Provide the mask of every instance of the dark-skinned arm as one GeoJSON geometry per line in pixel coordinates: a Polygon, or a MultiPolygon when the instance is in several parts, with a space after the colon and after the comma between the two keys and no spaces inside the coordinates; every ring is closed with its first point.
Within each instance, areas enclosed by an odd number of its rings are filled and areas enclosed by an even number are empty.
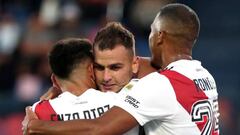
{"type": "MultiPolygon", "coordinates": [[[[29,121],[27,123],[29,123],[22,127],[28,130],[24,130],[28,133],[25,135],[79,135],[120,135],[126,132],[137,125],[138,124],[134,117],[132,117],[129,113],[118,107],[113,107],[102,116],[96,119],[90,120],[83,120],[61,121],[56,122],[50,121],[46,121],[38,120],[35,118],[30,118],[28,117],[29,121]]],[[[26,111],[26,115],[25,120],[27,116],[31,116],[33,115],[31,113],[35,114],[31,111],[31,110],[27,109],[26,111]]]]}
{"type": "Polygon", "coordinates": [[[152,66],[150,60],[150,58],[148,57],[139,57],[139,69],[137,74],[137,78],[139,78],[139,79],[153,72],[157,71],[158,70],[153,67],[152,66]]]}

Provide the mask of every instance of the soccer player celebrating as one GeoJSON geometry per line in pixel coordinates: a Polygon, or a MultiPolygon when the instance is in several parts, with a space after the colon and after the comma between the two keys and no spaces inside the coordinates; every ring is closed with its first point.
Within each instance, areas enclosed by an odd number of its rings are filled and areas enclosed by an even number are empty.
{"type": "Polygon", "coordinates": [[[78,120],[63,122],[48,122],[37,120],[32,112],[28,108],[26,118],[23,124],[26,134],[65,134],[63,135],[73,134],[117,135],[125,132],[138,124],[143,125],[147,135],[171,135],[175,134],[182,135],[219,135],[218,118],[218,96],[215,81],[211,74],[203,67],[199,61],[192,59],[192,49],[197,39],[199,33],[200,25],[198,17],[194,11],[189,7],[185,5],[176,3],[167,5],[162,8],[155,18],[151,26],[151,32],[149,38],[149,44],[152,54],[151,61],[154,66],[164,69],[160,71],[152,73],[140,79],[125,96],[119,96],[119,100],[116,105],[99,118],[92,120],[78,120]]]}

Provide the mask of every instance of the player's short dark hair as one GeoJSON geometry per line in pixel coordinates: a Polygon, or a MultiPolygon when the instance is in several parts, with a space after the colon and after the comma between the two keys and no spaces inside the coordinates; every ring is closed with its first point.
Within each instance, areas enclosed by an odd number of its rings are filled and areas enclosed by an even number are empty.
{"type": "Polygon", "coordinates": [[[194,40],[197,39],[200,29],[200,22],[198,16],[193,9],[192,9],[186,5],[178,3],[174,3],[172,4],[168,4],[165,6],[161,8],[159,16],[158,15],[159,19],[164,18],[162,19],[168,22],[165,22],[172,26],[172,27],[167,28],[171,31],[175,31],[174,35],[175,34],[177,34],[185,36],[186,38],[190,40],[194,40]]]}
{"type": "Polygon", "coordinates": [[[98,49],[102,51],[103,50],[110,49],[110,50],[114,49],[118,44],[122,45],[127,49],[129,49],[132,54],[135,55],[135,42],[134,35],[128,30],[120,23],[116,22],[111,22],[106,25],[106,26],[99,30],[97,34],[96,35],[94,42],[94,47],[98,47],[98,49]]]}
{"type": "Polygon", "coordinates": [[[73,38],[67,38],[69,39],[64,39],[57,42],[55,44],[51,50],[48,57],[49,58],[49,62],[52,72],[57,76],[63,79],[64,79],[68,78],[70,74],[78,65],[87,60],[89,60],[93,61],[92,46],[92,45],[89,40],[85,39],[73,38]]]}

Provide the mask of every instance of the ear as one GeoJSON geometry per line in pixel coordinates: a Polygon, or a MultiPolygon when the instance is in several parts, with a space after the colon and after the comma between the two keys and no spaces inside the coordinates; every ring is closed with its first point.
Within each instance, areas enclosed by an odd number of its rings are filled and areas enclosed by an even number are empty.
{"type": "Polygon", "coordinates": [[[51,80],[53,84],[53,87],[55,87],[59,89],[61,89],[59,84],[58,81],[57,77],[53,74],[51,76],[51,80]]]}
{"type": "Polygon", "coordinates": [[[95,76],[93,68],[93,64],[90,64],[88,67],[88,73],[90,74],[90,78],[94,81],[95,81],[95,76]]]}
{"type": "Polygon", "coordinates": [[[138,73],[139,69],[139,57],[138,56],[134,56],[133,58],[132,69],[133,73],[136,74],[138,73]]]}
{"type": "Polygon", "coordinates": [[[88,73],[87,74],[89,78],[89,80],[91,84],[91,88],[95,88],[96,89],[97,88],[96,84],[96,80],[95,75],[93,68],[93,63],[91,63],[88,67],[88,73]]]}
{"type": "Polygon", "coordinates": [[[162,44],[163,43],[163,39],[165,35],[165,32],[163,31],[159,31],[157,34],[157,44],[158,46],[162,44]]]}

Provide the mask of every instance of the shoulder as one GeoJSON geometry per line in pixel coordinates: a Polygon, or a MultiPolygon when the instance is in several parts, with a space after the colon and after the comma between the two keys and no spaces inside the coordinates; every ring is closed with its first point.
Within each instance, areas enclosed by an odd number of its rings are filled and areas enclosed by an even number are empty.
{"type": "Polygon", "coordinates": [[[112,92],[103,92],[99,90],[94,89],[90,89],[88,90],[84,93],[81,95],[82,99],[86,99],[86,100],[95,102],[96,101],[101,101],[101,103],[108,102],[114,100],[114,99],[117,94],[118,93],[112,92]]]}
{"type": "Polygon", "coordinates": [[[43,109],[44,109],[44,110],[49,108],[50,106],[51,108],[51,103],[50,105],[49,100],[42,100],[44,101],[39,101],[33,104],[32,109],[34,112],[37,112],[43,109]]]}
{"type": "Polygon", "coordinates": [[[154,72],[152,73],[151,73],[144,77],[140,79],[139,80],[137,84],[147,84],[147,86],[150,82],[150,84],[159,83],[167,80],[167,77],[163,75],[158,72],[154,72]]]}
{"type": "Polygon", "coordinates": [[[141,92],[146,92],[147,94],[151,94],[147,92],[151,91],[152,91],[152,92],[156,90],[159,92],[162,90],[171,88],[171,84],[169,80],[166,76],[161,74],[158,72],[154,72],[140,79],[139,80],[139,81],[135,83],[131,91],[135,91],[137,90],[138,92],[143,91],[141,92]]]}
{"type": "Polygon", "coordinates": [[[102,97],[112,95],[116,95],[116,93],[114,92],[103,92],[99,90],[94,89],[90,89],[88,90],[83,94],[87,95],[91,95],[93,96],[102,97]]]}
{"type": "Polygon", "coordinates": [[[35,112],[39,119],[44,120],[53,120],[55,119],[51,119],[51,115],[54,114],[56,114],[55,110],[54,110],[49,101],[50,100],[44,100],[42,101],[36,102],[33,106],[33,108],[32,108],[34,112],[35,112]]]}

